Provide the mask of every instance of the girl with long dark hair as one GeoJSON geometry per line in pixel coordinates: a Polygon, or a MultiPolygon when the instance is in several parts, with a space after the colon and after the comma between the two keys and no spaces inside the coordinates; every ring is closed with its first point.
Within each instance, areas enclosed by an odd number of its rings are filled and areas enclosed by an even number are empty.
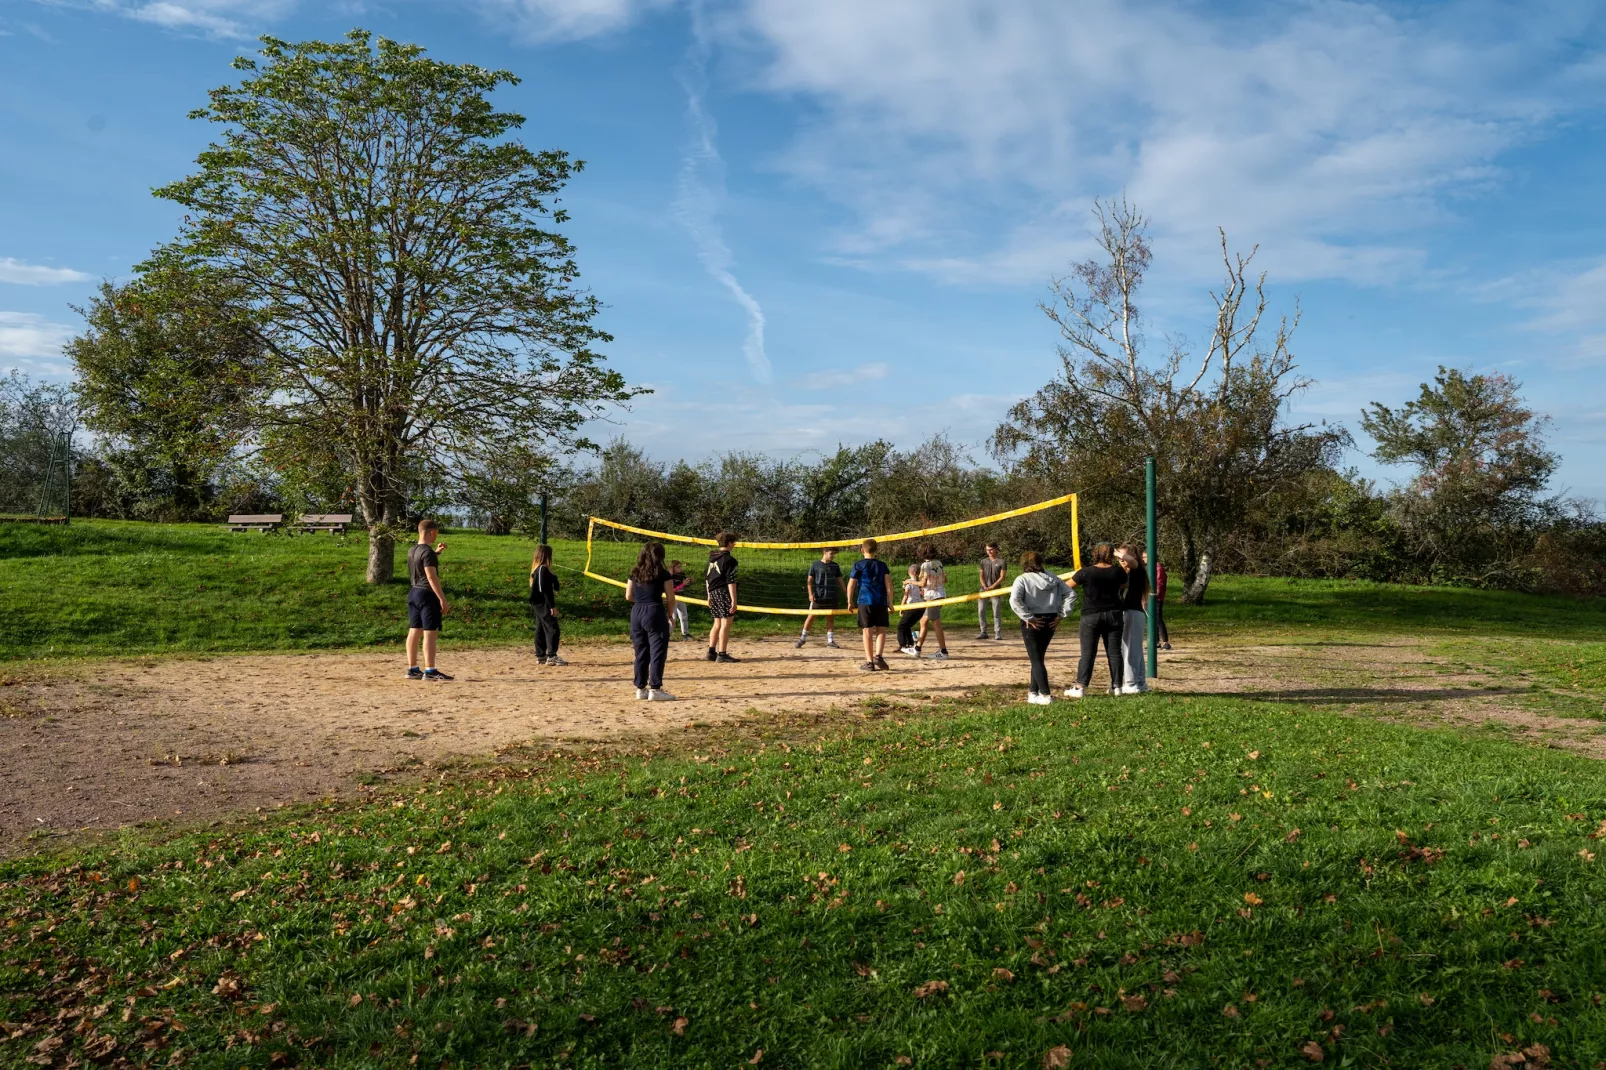
{"type": "Polygon", "coordinates": [[[675,607],[674,581],[664,566],[664,548],[657,541],[644,544],[626,583],[626,599],[631,602],[630,634],[634,652],[634,683],[639,700],[670,701],[676,697],[663,689],[663,673],[670,636],[669,618],[675,607]]]}

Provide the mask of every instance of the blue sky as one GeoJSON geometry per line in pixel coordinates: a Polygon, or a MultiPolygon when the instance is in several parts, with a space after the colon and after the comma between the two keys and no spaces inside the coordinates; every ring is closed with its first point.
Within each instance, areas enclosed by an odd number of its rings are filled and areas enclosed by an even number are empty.
{"type": "Polygon", "coordinates": [[[498,102],[527,115],[526,142],[569,150],[589,163],[566,195],[585,280],[605,303],[613,364],[655,392],[593,434],[623,434],[664,459],[732,448],[791,454],[882,436],[910,445],[939,430],[979,448],[1008,406],[1054,374],[1056,335],[1037,308],[1049,277],[1088,253],[1091,200],[1124,192],[1152,218],[1157,262],[1144,306],[1150,337],[1207,341],[1217,225],[1242,247],[1258,243],[1278,310],[1304,309],[1295,349],[1316,386],[1298,402],[1299,415],[1346,423],[1361,442],[1353,461],[1374,475],[1357,419],[1367,401],[1402,402],[1440,363],[1516,374],[1534,405],[1554,418],[1550,441],[1564,458],[1558,487],[1606,499],[1606,197],[1606,8],[1594,2],[1261,3],[1190,0],[408,0],[0,0],[0,365],[47,377],[70,374],[57,355],[96,279],[121,276],[175,230],[176,213],[148,191],[187,172],[210,131],[185,117],[260,35],[333,38],[356,25],[426,46],[438,58],[509,68],[524,80],[498,102]]]}

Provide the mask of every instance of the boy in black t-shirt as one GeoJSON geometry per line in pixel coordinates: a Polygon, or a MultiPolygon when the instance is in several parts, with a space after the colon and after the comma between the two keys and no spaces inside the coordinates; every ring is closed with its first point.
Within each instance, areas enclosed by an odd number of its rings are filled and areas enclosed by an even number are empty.
{"type": "Polygon", "coordinates": [[[715,538],[717,549],[710,552],[706,571],[707,601],[713,621],[706,660],[733,663],[738,661],[727,652],[731,622],[737,609],[737,585],[736,580],[738,561],[730,552],[738,539],[735,533],[722,531],[715,538]]]}
{"type": "Polygon", "coordinates": [[[407,559],[410,587],[408,597],[409,627],[406,644],[409,667],[406,674],[408,678],[447,681],[453,678],[434,667],[442,619],[449,609],[438,575],[438,555],[446,550],[446,542],[437,542],[438,527],[435,521],[425,518],[419,522],[417,543],[408,550],[407,559]],[[418,667],[421,645],[424,667],[418,667]]]}
{"type": "Polygon", "coordinates": [[[822,550],[821,559],[811,564],[807,576],[806,584],[810,613],[804,620],[800,637],[794,645],[799,649],[806,644],[810,624],[819,610],[827,617],[826,646],[837,648],[834,638],[834,618],[841,603],[843,584],[841,567],[834,561],[836,549],[827,547],[822,550]]]}

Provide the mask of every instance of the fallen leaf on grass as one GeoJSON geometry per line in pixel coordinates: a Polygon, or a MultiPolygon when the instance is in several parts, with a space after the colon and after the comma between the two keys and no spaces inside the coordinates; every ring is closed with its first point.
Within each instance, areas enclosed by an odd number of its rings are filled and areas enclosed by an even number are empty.
{"type": "Polygon", "coordinates": [[[1251,906],[1256,906],[1260,905],[1265,901],[1259,896],[1252,892],[1246,892],[1243,896],[1244,901],[1251,906]]]}
{"type": "Polygon", "coordinates": [[[961,886],[965,883],[966,877],[965,871],[960,870],[955,873],[951,883],[956,886],[961,886]]]}
{"type": "Polygon", "coordinates": [[[684,1017],[677,1017],[670,1028],[674,1036],[683,1036],[686,1028],[689,1024],[689,1020],[684,1017]]]}
{"type": "Polygon", "coordinates": [[[1240,1018],[1241,1014],[1235,1005],[1228,1004],[1223,1007],[1222,1013],[1224,1017],[1235,1019],[1240,1018]]]}
{"type": "Polygon", "coordinates": [[[758,1065],[762,1059],[764,1054],[764,1049],[758,1049],[748,1061],[749,1065],[758,1065]]]}
{"type": "Polygon", "coordinates": [[[1317,1041],[1308,1041],[1299,1049],[1301,1054],[1308,1060],[1314,1063],[1322,1063],[1325,1058],[1325,1052],[1317,1041]]]}
{"type": "Polygon", "coordinates": [[[913,993],[917,999],[924,999],[935,994],[947,993],[950,986],[946,981],[932,980],[915,987],[913,993]]]}
{"type": "Polygon", "coordinates": [[[913,1061],[909,1056],[900,1054],[893,1059],[894,1065],[903,1066],[909,1066],[913,1065],[913,1061]]]}
{"type": "Polygon", "coordinates": [[[1008,968],[998,967],[992,971],[992,975],[995,980],[1001,981],[1006,983],[1011,982],[1015,979],[1015,976],[1008,968]]]}
{"type": "Polygon", "coordinates": [[[1041,1059],[1044,1070],[1062,1070],[1070,1066],[1072,1051],[1068,1046],[1060,1045],[1048,1050],[1041,1059]]]}
{"type": "Polygon", "coordinates": [[[1146,998],[1141,995],[1121,996],[1121,1001],[1125,1009],[1130,1012],[1135,1013],[1139,1012],[1147,1008],[1148,1004],[1146,998]]]}

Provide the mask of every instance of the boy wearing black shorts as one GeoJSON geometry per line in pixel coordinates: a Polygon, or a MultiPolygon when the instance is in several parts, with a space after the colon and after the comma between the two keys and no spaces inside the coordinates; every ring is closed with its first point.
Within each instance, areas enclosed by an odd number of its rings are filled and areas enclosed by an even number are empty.
{"type": "Polygon", "coordinates": [[[859,667],[864,671],[888,670],[889,666],[884,657],[884,646],[890,608],[893,602],[893,586],[888,566],[876,558],[877,541],[867,538],[861,545],[862,559],[854,564],[847,586],[847,596],[850,604],[856,605],[867,661],[859,667]]]}
{"type": "Polygon", "coordinates": [[[713,621],[706,660],[733,663],[738,660],[728,654],[727,650],[731,623],[737,608],[737,585],[736,580],[738,561],[730,552],[738,539],[735,533],[722,531],[715,538],[717,549],[710,552],[706,572],[707,602],[713,621]]]}
{"type": "Polygon", "coordinates": [[[406,647],[409,664],[407,678],[446,681],[453,678],[435,668],[439,629],[449,608],[438,575],[439,564],[438,555],[446,549],[445,542],[437,542],[438,527],[435,521],[427,519],[419,521],[417,543],[408,550],[407,561],[410,586],[408,597],[409,626],[406,647]],[[419,667],[420,646],[422,646],[423,668],[419,667]]]}
{"type": "Polygon", "coordinates": [[[820,560],[810,565],[806,581],[810,612],[804,621],[801,634],[794,647],[800,648],[806,644],[810,624],[819,611],[827,617],[826,645],[834,649],[838,646],[834,640],[834,619],[841,602],[843,584],[841,567],[834,561],[836,548],[824,548],[820,560]]]}

